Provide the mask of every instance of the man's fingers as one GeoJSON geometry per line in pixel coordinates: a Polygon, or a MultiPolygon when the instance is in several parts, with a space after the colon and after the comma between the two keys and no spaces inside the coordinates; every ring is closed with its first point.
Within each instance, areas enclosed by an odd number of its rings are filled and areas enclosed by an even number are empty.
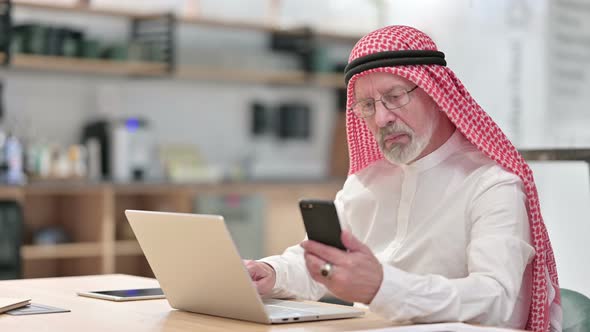
{"type": "Polygon", "coordinates": [[[265,279],[261,279],[259,280],[255,280],[254,283],[259,290],[264,289],[264,287],[268,282],[269,281],[265,279]]]}
{"type": "Polygon", "coordinates": [[[301,245],[307,253],[308,252],[320,258],[324,261],[336,264],[342,265],[346,265],[347,259],[346,252],[334,247],[329,246],[315,241],[307,240],[309,241],[304,241],[301,245]]]}
{"type": "Polygon", "coordinates": [[[363,243],[354,236],[351,232],[347,230],[343,230],[341,236],[341,238],[342,242],[347,249],[352,252],[356,251],[367,252],[371,252],[369,248],[363,243]]]}
{"type": "Polygon", "coordinates": [[[270,278],[261,278],[263,279],[255,280],[253,281],[256,287],[258,293],[262,295],[266,295],[271,291],[273,286],[271,281],[270,278]]]}
{"type": "Polygon", "coordinates": [[[249,271],[256,266],[256,262],[252,260],[243,260],[243,263],[244,265],[249,271]]]}
{"type": "Polygon", "coordinates": [[[321,274],[320,270],[321,268],[326,262],[320,258],[308,252],[307,251],[304,255],[306,266],[311,276],[314,280],[322,283],[326,283],[327,279],[324,278],[321,274]]]}
{"type": "Polygon", "coordinates": [[[253,262],[247,265],[246,266],[252,280],[257,281],[269,275],[268,271],[264,269],[261,265],[256,262],[253,261],[253,262]]]}

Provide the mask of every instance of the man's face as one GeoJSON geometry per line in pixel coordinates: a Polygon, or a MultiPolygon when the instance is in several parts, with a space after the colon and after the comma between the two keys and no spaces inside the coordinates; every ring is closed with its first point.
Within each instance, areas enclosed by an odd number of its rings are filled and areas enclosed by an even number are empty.
{"type": "MultiPolygon", "coordinates": [[[[368,127],[375,137],[382,152],[387,160],[395,164],[407,164],[422,157],[422,153],[430,142],[439,120],[439,112],[435,103],[422,89],[418,88],[408,93],[409,101],[405,106],[389,111],[381,102],[375,102],[375,114],[364,119],[368,127]]],[[[402,77],[388,73],[377,72],[368,74],[358,79],[355,84],[355,103],[373,99],[377,100],[386,95],[397,95],[413,89],[416,85],[402,77]]]]}

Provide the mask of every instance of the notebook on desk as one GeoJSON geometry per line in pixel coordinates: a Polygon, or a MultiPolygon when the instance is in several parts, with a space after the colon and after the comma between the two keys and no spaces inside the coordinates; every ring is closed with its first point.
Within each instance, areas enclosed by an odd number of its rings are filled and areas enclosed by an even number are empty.
{"type": "Polygon", "coordinates": [[[315,304],[292,301],[274,300],[262,300],[257,291],[241,259],[221,216],[125,210],[125,213],[133,231],[168,301],[173,308],[199,313],[269,324],[356,317],[364,315],[364,311],[355,308],[344,306],[315,304]]]}
{"type": "Polygon", "coordinates": [[[30,299],[16,298],[10,298],[0,297],[0,313],[3,313],[10,310],[15,309],[29,305],[31,300],[30,299]]]}

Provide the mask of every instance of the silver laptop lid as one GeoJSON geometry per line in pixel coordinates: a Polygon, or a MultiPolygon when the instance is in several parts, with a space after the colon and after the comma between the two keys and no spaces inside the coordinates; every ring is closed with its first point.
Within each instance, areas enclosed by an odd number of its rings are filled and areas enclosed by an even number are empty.
{"type": "Polygon", "coordinates": [[[265,323],[270,323],[267,313],[242,261],[221,216],[127,210],[125,214],[153,271],[171,306],[178,309],[199,313],[265,323]]]}

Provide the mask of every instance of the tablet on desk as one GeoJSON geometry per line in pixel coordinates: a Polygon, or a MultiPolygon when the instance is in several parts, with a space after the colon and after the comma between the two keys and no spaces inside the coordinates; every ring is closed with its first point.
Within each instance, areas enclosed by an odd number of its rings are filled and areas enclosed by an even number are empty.
{"type": "Polygon", "coordinates": [[[78,292],[76,293],[80,296],[83,296],[96,298],[114,301],[132,301],[137,300],[160,299],[164,299],[165,296],[161,288],[146,288],[142,289],[133,289],[111,290],[98,291],[78,292]]]}

